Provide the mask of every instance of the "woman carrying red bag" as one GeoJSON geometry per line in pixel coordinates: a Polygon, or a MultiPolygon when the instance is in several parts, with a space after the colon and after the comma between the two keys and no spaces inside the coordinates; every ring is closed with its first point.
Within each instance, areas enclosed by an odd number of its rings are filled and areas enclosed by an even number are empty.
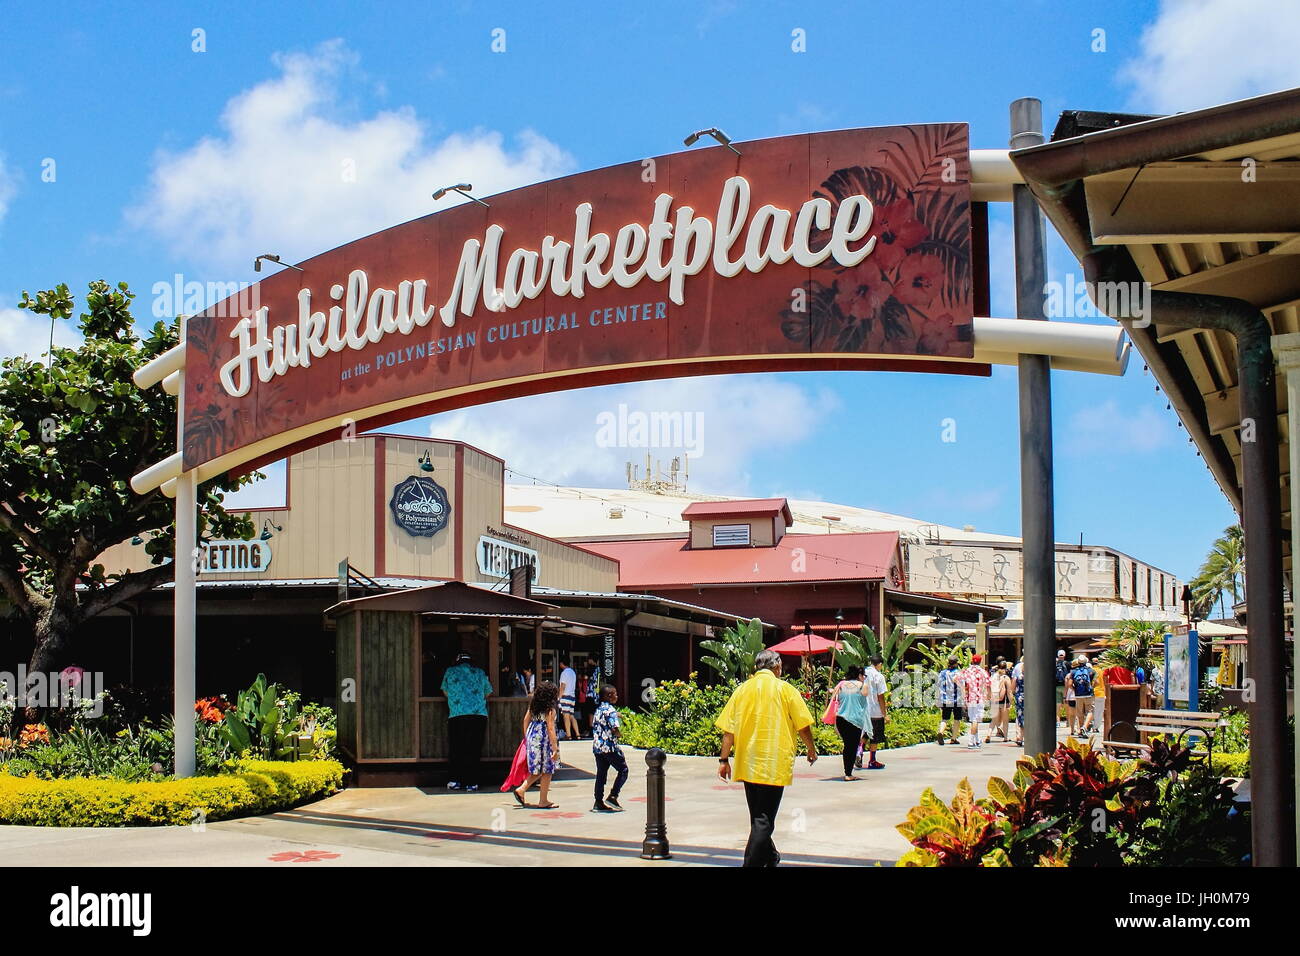
{"type": "Polygon", "coordinates": [[[851,665],[846,671],[846,679],[837,684],[823,716],[823,723],[834,724],[844,744],[843,756],[844,780],[851,781],[859,779],[853,774],[854,766],[866,719],[866,702],[867,686],[861,679],[861,668],[851,665]]]}

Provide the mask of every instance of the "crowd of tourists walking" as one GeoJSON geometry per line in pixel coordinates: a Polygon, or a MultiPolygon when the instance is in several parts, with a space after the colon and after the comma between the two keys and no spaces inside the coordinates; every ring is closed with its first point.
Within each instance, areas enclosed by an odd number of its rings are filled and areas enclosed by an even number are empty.
{"type": "MultiPolygon", "coordinates": [[[[781,861],[773,837],[785,788],[793,783],[793,767],[800,740],[809,766],[817,761],[813,714],[799,689],[781,678],[782,657],[770,648],[755,655],[753,675],[736,687],[715,722],[722,736],[717,776],[743,785],[750,823],[743,866],[772,867],[781,861]]],[[[581,739],[584,723],[590,731],[595,767],[593,813],[621,812],[620,794],[630,774],[620,743],[621,731],[616,688],[600,684],[599,672],[584,666],[581,676],[562,657],[557,681],[535,679],[529,667],[517,676],[516,687],[530,692],[516,758],[501,792],[509,791],[520,806],[553,809],[549,788],[560,765],[560,738],[581,739]],[[539,791],[538,803],[528,803],[527,794],[535,785],[539,791]]],[[[988,663],[977,653],[962,667],[957,656],[949,657],[934,683],[940,715],[936,743],[977,750],[990,743],[1024,746],[1025,673],[1023,657],[1014,663],[1001,657],[988,663]]],[[[889,689],[881,657],[872,655],[866,667],[850,666],[830,692],[821,720],[837,730],[841,743],[841,780],[858,781],[857,770],[884,770],[877,751],[886,747],[889,689]]],[[[1105,670],[1080,653],[1072,659],[1061,649],[1053,667],[1058,718],[1073,737],[1103,731],[1108,686],[1144,682],[1149,675],[1114,666],[1105,670]]],[[[452,715],[452,789],[477,789],[473,781],[490,687],[485,675],[462,654],[443,680],[452,715]]]]}

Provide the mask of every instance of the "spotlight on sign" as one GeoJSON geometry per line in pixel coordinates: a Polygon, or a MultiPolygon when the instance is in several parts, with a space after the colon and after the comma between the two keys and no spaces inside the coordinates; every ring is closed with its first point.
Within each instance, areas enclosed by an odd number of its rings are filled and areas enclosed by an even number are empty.
{"type": "Polygon", "coordinates": [[[300,272],[305,271],[297,266],[282,262],[280,256],[273,254],[262,254],[255,258],[254,263],[254,272],[261,272],[261,265],[263,260],[273,262],[286,268],[293,269],[300,272]]]}
{"type": "Polygon", "coordinates": [[[440,188],[432,194],[432,198],[436,200],[443,198],[449,192],[456,192],[473,201],[485,207],[490,205],[482,200],[470,195],[469,191],[473,188],[471,184],[465,183],[440,188]]]}
{"type": "Polygon", "coordinates": [[[687,137],[684,141],[684,145],[688,146],[692,146],[699,140],[701,136],[709,136],[715,140],[721,145],[730,149],[738,155],[740,155],[739,150],[734,147],[730,138],[722,131],[715,127],[694,132],[687,137]]]}
{"type": "Polygon", "coordinates": [[[269,518],[264,520],[263,526],[260,536],[260,540],[264,541],[269,540],[273,537],[272,527],[275,531],[282,532],[284,527],[274,524],[269,518]]]}
{"type": "Polygon", "coordinates": [[[430,472],[434,471],[434,467],[431,460],[431,455],[427,448],[423,455],[418,460],[420,467],[423,471],[430,472]]]}

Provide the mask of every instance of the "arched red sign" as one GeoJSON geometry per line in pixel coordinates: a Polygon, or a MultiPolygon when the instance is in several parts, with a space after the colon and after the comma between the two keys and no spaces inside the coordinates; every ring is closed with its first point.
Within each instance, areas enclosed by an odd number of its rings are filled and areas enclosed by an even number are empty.
{"type": "Polygon", "coordinates": [[[586,385],[717,372],[825,368],[888,369],[987,373],[987,366],[972,365],[973,278],[968,133],[964,123],[836,131],[737,143],[738,154],[721,147],[676,153],[536,184],[422,217],[322,253],[190,318],[185,332],[184,469],[214,462],[229,468],[270,457],[277,450],[332,440],[346,424],[364,427],[475,403],[586,385]]]}

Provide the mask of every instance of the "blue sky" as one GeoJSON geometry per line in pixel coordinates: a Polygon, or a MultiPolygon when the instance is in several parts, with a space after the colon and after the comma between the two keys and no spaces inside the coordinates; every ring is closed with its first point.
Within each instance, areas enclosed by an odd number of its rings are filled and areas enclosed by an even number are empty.
{"type": "MultiPolygon", "coordinates": [[[[1266,21],[1241,12],[1255,3],[1191,0],[1187,2],[816,4],[272,4],[61,5],[4,4],[0,72],[0,352],[42,352],[49,329],[11,308],[21,292],[66,282],[78,292],[94,277],[128,282],[137,293],[137,316],[150,315],[159,281],[253,281],[252,256],[271,250],[292,261],[436,208],[428,193],[442,184],[469,179],[481,193],[677,149],[690,130],[717,125],[738,140],[841,127],[948,121],[969,122],[973,147],[1005,147],[1009,101],[1025,94],[1042,98],[1047,127],[1067,108],[1161,112],[1197,107],[1300,83],[1293,55],[1260,56],[1259,43],[1286,51],[1300,41],[1300,21],[1292,13],[1272,18],[1268,36],[1252,36],[1266,21]],[[358,182],[339,185],[339,158],[355,160],[358,182]],[[806,31],[806,53],[790,49],[795,29],[806,31]],[[495,29],[504,30],[505,52],[491,50],[495,29]]],[[[619,487],[630,450],[595,448],[595,415],[616,406],[701,413],[708,445],[692,469],[694,488],[708,492],[820,498],[1008,534],[1019,532],[1016,374],[997,368],[991,380],[892,373],[808,373],[649,383],[521,400],[407,424],[395,430],[469,439],[523,471],[562,483],[619,487]],[[956,420],[957,442],[940,440],[946,418],[956,420]]],[[[1111,545],[1188,577],[1210,543],[1234,516],[1138,360],[1125,378],[1055,374],[1057,539],[1111,545]]],[[[1008,208],[993,207],[994,315],[1012,316],[1008,208]]],[[[1062,245],[1050,246],[1053,277],[1079,271],[1062,245]]]]}

